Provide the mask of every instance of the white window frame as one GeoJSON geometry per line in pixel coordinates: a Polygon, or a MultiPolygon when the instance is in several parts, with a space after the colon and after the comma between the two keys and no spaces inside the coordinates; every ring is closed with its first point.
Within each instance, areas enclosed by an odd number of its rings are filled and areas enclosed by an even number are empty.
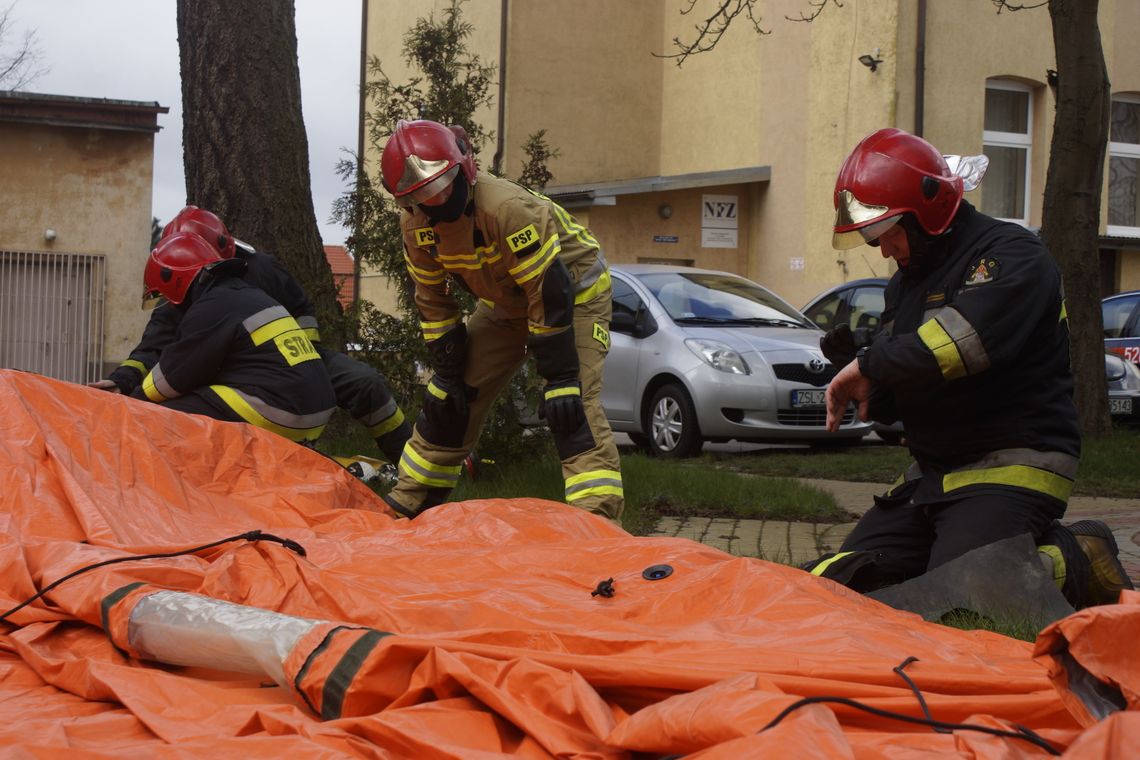
{"type": "MultiPolygon", "coordinates": [[[[1140,161],[1140,143],[1110,142],[1108,148],[1109,160],[1114,157],[1135,159],[1140,161]]],[[[1140,238],[1140,226],[1109,225],[1105,226],[1107,236],[1140,238]]],[[[1140,105],[1140,96],[1133,94],[1120,94],[1112,97],[1112,102],[1126,102],[1140,105]]],[[[1111,118],[1109,127],[1111,139],[1111,118]]],[[[1108,188],[1110,193],[1112,188],[1108,188]]]]}
{"type": "Polygon", "coordinates": [[[1026,130],[1025,134],[999,131],[983,130],[983,154],[987,146],[1022,149],[1026,152],[1022,216],[1018,218],[1008,218],[1002,220],[1016,223],[1026,227],[1029,226],[1033,150],[1033,131],[1034,93],[1032,87],[1013,81],[998,79],[986,80],[986,90],[1001,90],[1027,93],[1026,130]]]}

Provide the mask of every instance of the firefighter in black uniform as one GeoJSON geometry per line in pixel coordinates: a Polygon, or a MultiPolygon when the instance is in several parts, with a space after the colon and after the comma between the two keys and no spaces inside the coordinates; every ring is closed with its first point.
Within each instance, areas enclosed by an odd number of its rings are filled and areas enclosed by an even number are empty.
{"type": "Polygon", "coordinates": [[[1085,520],[1064,528],[1060,523],[1079,463],[1080,441],[1069,360],[1067,323],[1060,271],[1039,239],[1023,227],[984,216],[962,199],[963,183],[932,144],[898,129],[882,129],[863,139],[843,165],[835,187],[834,248],[845,250],[867,242],[899,265],[886,290],[882,329],[868,345],[838,347],[851,333],[829,332],[820,345],[841,370],[827,390],[828,428],[835,431],[849,403],[858,403],[861,418],[890,423],[901,419],[914,464],[859,522],[837,553],[808,564],[811,571],[865,591],[911,578],[981,546],[1026,532],[1034,536],[1069,601],[1076,607],[1115,602],[1121,589],[1133,587],[1117,558],[1111,531],[1101,522],[1085,520]]]}
{"type": "Polygon", "coordinates": [[[317,440],[335,409],[335,396],[324,365],[304,330],[281,304],[241,279],[246,264],[239,259],[222,259],[214,247],[198,235],[184,232],[166,236],[150,254],[143,276],[148,296],[162,295],[181,315],[174,340],[163,347],[160,360],[154,364],[132,395],[175,409],[227,421],[244,422],[268,429],[294,441],[308,443],[317,440]]]}
{"type": "MultiPolygon", "coordinates": [[[[299,283],[274,256],[254,249],[241,241],[235,240],[219,217],[207,210],[188,205],[163,229],[163,239],[177,232],[194,232],[212,244],[223,259],[238,258],[246,263],[244,278],[247,283],[263,290],[285,307],[298,323],[319,352],[336,394],[337,404],[367,428],[383,454],[393,465],[398,462],[404,445],[411,436],[411,427],[391,393],[383,375],[369,365],[321,345],[318,321],[312,303],[299,283]]],[[[92,386],[129,395],[137,388],[146,374],[158,360],[163,348],[173,340],[182,316],[182,311],[167,304],[154,309],[139,344],[130,352],[128,357],[106,380],[96,381],[92,386]]]]}

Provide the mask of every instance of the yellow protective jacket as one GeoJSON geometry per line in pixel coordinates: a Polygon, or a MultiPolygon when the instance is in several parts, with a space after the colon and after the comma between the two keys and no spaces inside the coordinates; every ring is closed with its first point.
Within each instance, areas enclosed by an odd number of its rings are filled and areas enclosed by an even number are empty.
{"type": "Polygon", "coordinates": [[[497,317],[509,318],[527,317],[530,336],[540,337],[565,331],[570,325],[572,304],[560,302],[565,289],[547,285],[548,274],[559,260],[569,274],[573,303],[582,303],[610,290],[608,269],[598,244],[588,229],[554,201],[508,180],[479,171],[473,191],[473,206],[455,222],[434,224],[418,210],[402,214],[401,222],[407,267],[415,285],[415,299],[425,340],[431,343],[460,323],[461,313],[447,281],[449,274],[492,309],[497,317]]]}

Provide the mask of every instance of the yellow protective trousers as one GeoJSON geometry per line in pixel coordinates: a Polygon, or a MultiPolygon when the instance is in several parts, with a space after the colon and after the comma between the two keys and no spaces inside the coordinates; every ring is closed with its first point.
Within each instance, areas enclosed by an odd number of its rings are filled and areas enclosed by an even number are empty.
{"type": "MultiPolygon", "coordinates": [[[[477,391],[466,420],[456,417],[455,424],[463,427],[462,439],[458,446],[440,445],[438,435],[425,436],[425,418],[421,414],[400,459],[398,483],[387,498],[413,514],[446,501],[461,473],[464,460],[476,445],[488,410],[526,359],[528,331],[526,318],[498,318],[490,305],[482,301],[467,322],[467,357],[463,381],[477,391]]],[[[624,505],[619,456],[611,429],[602,410],[600,396],[604,360],[609,348],[610,294],[608,290],[588,301],[574,306],[573,324],[582,398],[590,436],[585,449],[556,439],[560,452],[567,503],[616,520],[620,518],[624,505]]]]}

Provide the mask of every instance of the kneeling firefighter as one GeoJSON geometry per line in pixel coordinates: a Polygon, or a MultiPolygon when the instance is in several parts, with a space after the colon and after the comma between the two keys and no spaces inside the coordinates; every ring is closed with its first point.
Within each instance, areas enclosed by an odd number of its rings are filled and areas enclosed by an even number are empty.
{"type": "Polygon", "coordinates": [[[224,259],[208,241],[193,233],[181,232],[165,237],[151,253],[143,273],[147,296],[162,296],[180,314],[176,333],[132,395],[175,409],[227,421],[244,422],[273,431],[295,442],[312,443],[320,436],[336,405],[335,395],[322,359],[298,322],[280,303],[242,279],[246,264],[239,259],[224,259]]]}
{"type": "Polygon", "coordinates": [[[1069,337],[1061,273],[1042,241],[1023,227],[985,216],[963,199],[964,179],[929,142],[898,129],[880,129],[859,143],[841,167],[834,190],[833,246],[843,251],[867,243],[899,267],[886,286],[882,331],[870,337],[834,329],[821,342],[821,349],[841,370],[827,387],[827,428],[834,431],[849,403],[858,404],[861,418],[886,423],[901,421],[914,463],[902,479],[861,518],[837,554],[810,563],[809,570],[865,592],[916,577],[980,547],[1023,534],[1034,536],[1042,559],[1074,608],[1111,602],[1132,584],[1116,556],[1116,542],[1105,523],[1087,520],[1067,526],[1060,524],[1078,467],[1080,441],[1069,360],[1069,337]]]}
{"type": "Polygon", "coordinates": [[[556,203],[513,182],[478,171],[465,130],[425,120],[399,121],[381,156],[383,184],[400,205],[405,257],[434,374],[427,387],[423,409],[401,458],[398,483],[386,498],[394,509],[410,518],[446,500],[476,442],[491,405],[530,353],[545,384],[541,410],[553,435],[562,465],[567,503],[616,520],[624,507],[618,451],[600,404],[601,369],[609,346],[611,291],[608,267],[594,235],[556,203]],[[478,297],[478,307],[465,323],[451,288],[455,284],[478,297]]]}

